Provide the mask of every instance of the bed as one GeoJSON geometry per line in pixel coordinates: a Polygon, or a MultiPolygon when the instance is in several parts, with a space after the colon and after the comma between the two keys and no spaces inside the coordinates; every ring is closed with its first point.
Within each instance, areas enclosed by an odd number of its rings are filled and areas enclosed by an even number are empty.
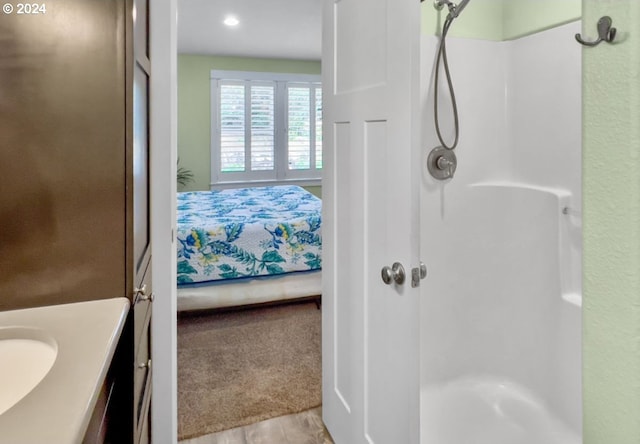
{"type": "Polygon", "coordinates": [[[218,308],[315,296],[321,294],[321,200],[302,188],[295,186],[273,186],[178,193],[177,212],[177,269],[178,291],[177,307],[179,311],[218,308]]]}

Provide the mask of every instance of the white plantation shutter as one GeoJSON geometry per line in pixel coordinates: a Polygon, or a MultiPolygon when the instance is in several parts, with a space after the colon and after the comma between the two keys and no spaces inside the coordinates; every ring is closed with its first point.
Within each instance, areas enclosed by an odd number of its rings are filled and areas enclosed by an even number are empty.
{"type": "Polygon", "coordinates": [[[319,76],[217,71],[212,71],[212,138],[211,142],[212,158],[212,184],[234,182],[304,180],[319,180],[321,176],[322,160],[322,91],[319,81],[319,76]]]}
{"type": "Polygon", "coordinates": [[[245,171],[245,89],[244,85],[232,84],[222,84],[220,91],[220,114],[221,118],[220,127],[221,171],[228,172],[245,171]]]}
{"type": "Polygon", "coordinates": [[[251,171],[270,170],[274,170],[275,126],[275,102],[274,98],[275,90],[274,85],[268,86],[250,86],[251,90],[251,102],[250,106],[251,118],[251,171]]]}
{"type": "Polygon", "coordinates": [[[288,87],[288,166],[290,170],[310,169],[311,147],[311,127],[310,116],[311,112],[310,107],[310,87],[288,87]]]}
{"type": "Polygon", "coordinates": [[[315,169],[322,169],[322,88],[318,86],[314,87],[315,93],[315,169]]]}
{"type": "Polygon", "coordinates": [[[322,87],[312,83],[302,84],[290,82],[287,88],[287,121],[288,135],[287,144],[288,166],[288,177],[320,177],[320,171],[322,167],[322,87]]]}

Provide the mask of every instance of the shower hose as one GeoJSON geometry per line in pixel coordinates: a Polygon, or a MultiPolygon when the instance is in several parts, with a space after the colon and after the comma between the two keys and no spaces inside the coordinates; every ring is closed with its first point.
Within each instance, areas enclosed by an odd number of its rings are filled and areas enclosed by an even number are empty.
{"type": "Polygon", "coordinates": [[[437,136],[442,146],[447,149],[452,150],[457,146],[459,137],[459,125],[457,105],[446,53],[446,36],[454,18],[449,15],[445,20],[442,31],[436,62],[435,73],[434,100],[434,120],[437,136]],[[452,145],[447,145],[443,139],[440,129],[438,105],[438,90],[440,66],[441,60],[444,64],[444,70],[451,98],[454,120],[455,137],[452,145]]]}

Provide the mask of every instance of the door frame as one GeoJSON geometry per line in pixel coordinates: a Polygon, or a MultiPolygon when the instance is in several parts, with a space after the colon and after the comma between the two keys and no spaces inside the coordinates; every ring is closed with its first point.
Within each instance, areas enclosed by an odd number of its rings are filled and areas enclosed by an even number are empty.
{"type": "Polygon", "coordinates": [[[151,333],[153,370],[151,408],[152,437],[154,444],[177,443],[177,323],[175,234],[176,220],[176,180],[167,180],[167,177],[176,177],[177,161],[177,0],[150,0],[149,14],[151,78],[150,83],[150,167],[151,201],[150,205],[152,258],[152,287],[157,295],[152,307],[151,333]]]}
{"type": "Polygon", "coordinates": [[[152,287],[158,296],[154,301],[151,328],[153,370],[151,410],[152,437],[154,444],[177,443],[177,322],[175,234],[176,226],[176,182],[165,178],[175,177],[177,166],[177,0],[150,0],[149,12],[151,77],[150,86],[150,123],[151,239],[153,255],[152,266],[152,287]]]}

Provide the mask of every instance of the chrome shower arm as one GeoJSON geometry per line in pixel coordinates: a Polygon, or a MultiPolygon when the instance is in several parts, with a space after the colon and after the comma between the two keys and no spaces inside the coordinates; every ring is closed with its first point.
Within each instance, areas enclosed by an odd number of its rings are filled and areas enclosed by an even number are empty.
{"type": "Polygon", "coordinates": [[[457,5],[452,2],[448,0],[434,0],[434,6],[437,10],[441,10],[446,5],[449,10],[448,18],[452,19],[457,18],[465,7],[466,7],[470,0],[461,0],[459,4],[457,5]]]}
{"type": "Polygon", "coordinates": [[[439,11],[443,9],[445,5],[448,7],[450,13],[456,7],[455,4],[448,0],[434,0],[434,8],[439,11]]]}

